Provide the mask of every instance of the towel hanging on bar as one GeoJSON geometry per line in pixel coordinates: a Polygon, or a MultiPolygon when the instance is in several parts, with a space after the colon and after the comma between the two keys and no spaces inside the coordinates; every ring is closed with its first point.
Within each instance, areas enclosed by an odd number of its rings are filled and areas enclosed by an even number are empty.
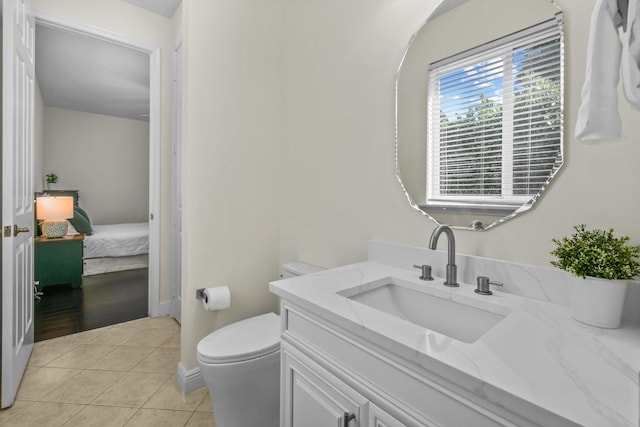
{"type": "Polygon", "coordinates": [[[585,80],[582,91],[582,101],[578,114],[575,131],[576,139],[587,140],[618,138],[622,137],[622,127],[619,113],[617,88],[621,70],[625,96],[633,108],[640,110],[640,38],[640,17],[637,16],[639,0],[598,0],[591,18],[587,52],[587,62],[585,80]]]}
{"type": "Polygon", "coordinates": [[[628,6],[626,31],[623,32],[622,39],[622,50],[621,65],[624,93],[627,100],[635,110],[640,110],[640,42],[639,38],[640,34],[640,5],[638,0],[632,0],[628,2],[628,6]]]}

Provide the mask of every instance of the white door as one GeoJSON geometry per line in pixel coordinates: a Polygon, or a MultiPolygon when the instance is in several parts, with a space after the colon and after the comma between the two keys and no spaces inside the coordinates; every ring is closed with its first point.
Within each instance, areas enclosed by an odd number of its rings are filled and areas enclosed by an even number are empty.
{"type": "Polygon", "coordinates": [[[181,240],[182,210],[180,181],[181,143],[182,95],[182,52],[180,43],[176,48],[174,52],[174,68],[173,91],[174,106],[173,113],[172,160],[171,177],[171,203],[172,209],[171,222],[171,315],[181,324],[181,240]]]}
{"type": "Polygon", "coordinates": [[[29,0],[3,0],[3,93],[2,116],[3,135],[2,152],[2,199],[3,234],[2,253],[2,383],[1,404],[3,408],[10,406],[13,402],[33,347],[34,316],[33,309],[33,262],[34,188],[33,184],[34,80],[34,19],[29,0]]]}

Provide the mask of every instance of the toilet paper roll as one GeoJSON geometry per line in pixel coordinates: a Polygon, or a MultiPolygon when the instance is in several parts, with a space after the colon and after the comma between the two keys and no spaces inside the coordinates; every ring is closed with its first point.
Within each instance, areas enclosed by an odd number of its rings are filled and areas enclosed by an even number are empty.
{"type": "Polygon", "coordinates": [[[231,307],[230,306],[230,292],[228,286],[221,286],[217,287],[213,287],[205,288],[203,292],[203,299],[202,299],[204,310],[219,310],[231,307]]]}

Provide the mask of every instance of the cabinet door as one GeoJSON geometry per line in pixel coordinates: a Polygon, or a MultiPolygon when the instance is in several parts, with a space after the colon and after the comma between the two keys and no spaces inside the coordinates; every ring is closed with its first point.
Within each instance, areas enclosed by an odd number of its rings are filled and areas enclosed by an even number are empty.
{"type": "Polygon", "coordinates": [[[367,416],[367,400],[311,360],[295,352],[295,354],[285,349],[283,353],[283,380],[285,385],[283,393],[283,418],[285,427],[364,427],[367,425],[360,420],[367,416]]]}
{"type": "Polygon", "coordinates": [[[83,249],[83,243],[81,239],[57,239],[53,241],[47,241],[39,237],[36,241],[34,255],[35,261],[34,274],[35,280],[40,283],[38,289],[41,290],[44,286],[70,283],[76,288],[80,288],[82,284],[83,262],[82,263],[83,249]]]}
{"type": "Polygon", "coordinates": [[[369,403],[369,414],[367,427],[406,427],[406,425],[402,423],[378,407],[371,403],[369,403]]]}

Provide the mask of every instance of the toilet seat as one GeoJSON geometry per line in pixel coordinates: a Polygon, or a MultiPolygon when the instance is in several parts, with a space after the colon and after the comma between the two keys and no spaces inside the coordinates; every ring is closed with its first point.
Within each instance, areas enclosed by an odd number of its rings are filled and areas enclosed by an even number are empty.
{"type": "Polygon", "coordinates": [[[213,332],[201,340],[197,346],[198,357],[202,362],[213,364],[229,363],[250,360],[272,354],[280,349],[280,317],[274,313],[267,313],[230,324],[213,332]]]}

